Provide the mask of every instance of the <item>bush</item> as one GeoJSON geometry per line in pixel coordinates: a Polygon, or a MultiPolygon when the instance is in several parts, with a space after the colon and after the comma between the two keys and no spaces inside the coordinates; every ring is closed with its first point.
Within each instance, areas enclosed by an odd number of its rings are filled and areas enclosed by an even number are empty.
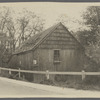
{"type": "Polygon", "coordinates": [[[100,76],[86,76],[86,77],[83,82],[83,84],[95,85],[99,85],[100,83],[100,76]]]}
{"type": "Polygon", "coordinates": [[[55,75],[55,81],[60,82],[60,81],[65,82],[68,78],[70,76],[66,75],[55,75]]]}
{"type": "Polygon", "coordinates": [[[41,84],[52,85],[54,85],[54,82],[51,80],[44,79],[44,80],[39,83],[41,84]]]}

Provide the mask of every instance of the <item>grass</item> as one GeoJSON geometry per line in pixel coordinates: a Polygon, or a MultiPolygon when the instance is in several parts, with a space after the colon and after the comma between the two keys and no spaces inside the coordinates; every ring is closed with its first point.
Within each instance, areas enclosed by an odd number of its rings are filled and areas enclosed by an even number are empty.
{"type": "Polygon", "coordinates": [[[94,85],[96,84],[87,84],[83,82],[78,82],[72,81],[69,81],[65,82],[55,82],[55,86],[57,86],[65,88],[72,88],[80,90],[90,90],[95,91],[93,90],[100,91],[100,85],[98,84],[94,85]]]}
{"type": "MultiPolygon", "coordinates": [[[[58,81],[46,80],[46,79],[39,83],[42,84],[43,84],[55,86],[66,88],[73,88],[81,90],[90,90],[95,91],[93,90],[100,91],[100,80],[99,82],[100,78],[99,79],[96,77],[92,78],[94,77],[90,78],[92,77],[88,77],[83,81],[79,79],[76,80],[75,78],[69,78],[69,79],[65,81],[64,79],[64,81],[60,80],[58,81]]],[[[4,71],[4,73],[3,71],[0,75],[1,77],[5,77],[18,80],[27,81],[29,80],[27,80],[22,78],[16,77],[14,79],[13,74],[11,75],[9,75],[9,73],[4,71]]]]}
{"type": "Polygon", "coordinates": [[[64,78],[64,81],[60,80],[59,81],[45,80],[39,83],[42,84],[51,85],[65,88],[72,88],[80,90],[90,90],[95,91],[93,90],[100,91],[100,77],[95,77],[91,76],[93,77],[88,77],[84,80],[82,82],[82,79],[80,77],[78,78],[73,77],[69,78],[66,80],[64,78]]]}

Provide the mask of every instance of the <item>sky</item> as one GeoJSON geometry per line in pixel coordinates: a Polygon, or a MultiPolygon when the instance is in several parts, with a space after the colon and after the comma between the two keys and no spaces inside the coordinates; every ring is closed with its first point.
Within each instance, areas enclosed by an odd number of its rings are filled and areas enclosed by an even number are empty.
{"type": "Polygon", "coordinates": [[[55,3],[51,2],[30,2],[24,3],[20,2],[18,3],[0,3],[0,7],[5,6],[9,7],[15,11],[16,13],[20,11],[24,8],[30,11],[32,11],[40,16],[41,16],[41,18],[45,19],[45,28],[47,28],[53,25],[59,21],[57,21],[61,15],[62,17],[63,15],[64,19],[66,19],[68,21],[66,27],[68,26],[69,29],[75,31],[81,26],[77,23],[70,21],[71,20],[75,21],[76,20],[82,21],[82,17],[81,16],[84,11],[86,11],[86,9],[88,6],[95,5],[100,5],[100,3],[95,4],[97,3],[57,3],[53,2],[55,3]]]}

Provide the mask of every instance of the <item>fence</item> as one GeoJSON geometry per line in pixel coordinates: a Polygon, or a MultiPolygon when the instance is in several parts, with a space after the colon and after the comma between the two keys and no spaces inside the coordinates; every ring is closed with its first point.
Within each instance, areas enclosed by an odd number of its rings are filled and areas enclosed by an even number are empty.
{"type": "Polygon", "coordinates": [[[2,70],[5,70],[9,72],[10,75],[12,71],[13,72],[18,72],[19,79],[21,76],[21,72],[26,73],[40,74],[45,74],[47,79],[49,79],[49,76],[52,75],[81,75],[82,76],[82,80],[84,80],[87,74],[88,75],[100,75],[100,72],[85,72],[83,69],[82,72],[50,72],[49,70],[45,71],[36,71],[26,70],[22,70],[19,68],[20,69],[16,69],[4,68],[0,67],[0,74],[2,70]]]}

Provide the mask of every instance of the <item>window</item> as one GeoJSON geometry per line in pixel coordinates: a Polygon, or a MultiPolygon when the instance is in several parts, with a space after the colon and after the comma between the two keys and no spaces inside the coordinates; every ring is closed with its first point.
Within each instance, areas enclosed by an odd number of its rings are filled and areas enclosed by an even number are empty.
{"type": "Polygon", "coordinates": [[[54,62],[59,62],[60,60],[60,50],[54,50],[54,62]]]}

